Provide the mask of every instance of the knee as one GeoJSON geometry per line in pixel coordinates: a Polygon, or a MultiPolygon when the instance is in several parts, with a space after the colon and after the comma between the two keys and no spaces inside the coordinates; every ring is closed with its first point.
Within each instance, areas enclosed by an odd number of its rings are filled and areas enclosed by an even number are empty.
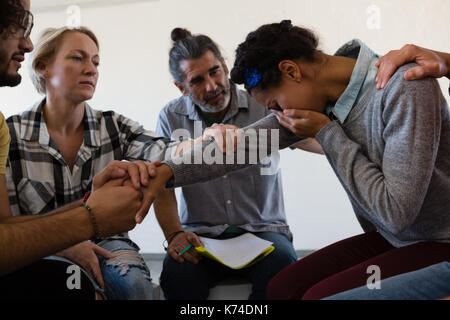
{"type": "Polygon", "coordinates": [[[292,287],[292,283],[290,283],[289,279],[284,276],[282,272],[280,272],[271,279],[267,285],[266,296],[268,300],[287,300],[291,299],[290,290],[288,289],[292,287]]]}
{"type": "Polygon", "coordinates": [[[286,267],[292,264],[297,261],[297,257],[295,252],[293,248],[285,247],[278,247],[263,260],[263,264],[267,265],[271,271],[272,274],[274,275],[282,271],[286,267]]]}
{"type": "Polygon", "coordinates": [[[105,261],[102,270],[103,275],[106,287],[106,291],[116,299],[139,299],[143,300],[152,299],[153,295],[153,290],[151,280],[150,272],[145,262],[137,252],[133,250],[119,250],[114,252],[116,257],[105,261]]]}

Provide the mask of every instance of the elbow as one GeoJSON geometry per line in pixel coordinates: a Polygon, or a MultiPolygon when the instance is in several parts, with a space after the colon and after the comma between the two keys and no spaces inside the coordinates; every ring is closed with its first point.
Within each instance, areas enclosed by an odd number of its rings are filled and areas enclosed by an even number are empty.
{"type": "Polygon", "coordinates": [[[386,228],[387,226],[388,231],[392,233],[393,235],[398,236],[402,234],[406,231],[411,227],[415,220],[415,218],[410,214],[406,214],[405,212],[401,213],[400,211],[397,211],[398,214],[395,214],[387,225],[386,228]]]}
{"type": "Polygon", "coordinates": [[[402,194],[396,193],[394,197],[392,193],[388,193],[382,201],[381,198],[376,209],[380,218],[384,228],[393,235],[398,236],[409,230],[416,220],[422,206],[421,202],[415,201],[409,197],[407,197],[402,194]]]}
{"type": "Polygon", "coordinates": [[[388,228],[389,232],[395,236],[397,236],[401,234],[409,228],[409,225],[405,223],[399,223],[391,225],[388,228]]]}

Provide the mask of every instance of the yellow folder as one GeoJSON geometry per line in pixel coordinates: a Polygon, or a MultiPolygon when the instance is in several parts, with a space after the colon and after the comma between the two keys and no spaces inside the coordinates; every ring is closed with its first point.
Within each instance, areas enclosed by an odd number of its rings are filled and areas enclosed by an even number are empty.
{"type": "Polygon", "coordinates": [[[248,267],[263,259],[275,249],[272,242],[262,239],[250,233],[246,233],[234,238],[221,240],[208,238],[204,237],[200,237],[205,247],[197,247],[195,248],[199,253],[208,258],[216,261],[232,269],[240,269],[248,267]]]}

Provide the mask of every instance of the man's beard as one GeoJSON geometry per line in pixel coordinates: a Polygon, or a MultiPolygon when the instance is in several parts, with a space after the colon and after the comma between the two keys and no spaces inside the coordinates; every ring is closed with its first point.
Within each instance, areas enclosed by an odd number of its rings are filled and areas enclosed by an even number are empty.
{"type": "Polygon", "coordinates": [[[20,74],[10,75],[8,73],[9,65],[11,60],[9,59],[8,58],[7,54],[0,49],[0,87],[2,87],[7,86],[12,87],[16,86],[20,84],[22,78],[20,74]]]}
{"type": "Polygon", "coordinates": [[[230,87],[226,88],[221,87],[223,88],[219,88],[213,92],[209,93],[205,96],[205,101],[201,102],[196,99],[191,93],[189,93],[189,97],[191,98],[195,105],[199,107],[202,112],[207,113],[217,113],[222,111],[226,109],[228,106],[230,102],[231,98],[231,94],[230,87]],[[207,102],[209,100],[220,94],[221,92],[225,98],[224,104],[221,106],[216,106],[208,105],[207,102]]]}

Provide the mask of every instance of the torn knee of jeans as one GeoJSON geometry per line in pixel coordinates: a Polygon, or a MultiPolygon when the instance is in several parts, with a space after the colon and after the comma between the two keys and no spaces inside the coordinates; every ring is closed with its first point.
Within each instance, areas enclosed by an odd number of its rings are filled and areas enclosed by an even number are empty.
{"type": "Polygon", "coordinates": [[[129,272],[130,268],[137,268],[142,270],[144,275],[147,280],[151,281],[150,273],[147,266],[144,260],[140,257],[139,253],[133,250],[119,250],[112,252],[116,257],[106,260],[106,265],[121,269],[119,275],[124,276],[129,272]]]}

